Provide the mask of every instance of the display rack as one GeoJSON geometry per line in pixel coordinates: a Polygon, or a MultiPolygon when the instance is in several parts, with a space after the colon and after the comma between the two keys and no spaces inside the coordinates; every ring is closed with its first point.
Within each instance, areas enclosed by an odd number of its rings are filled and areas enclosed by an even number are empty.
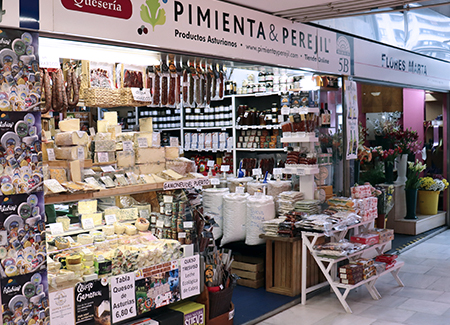
{"type": "MultiPolygon", "coordinates": [[[[398,276],[398,273],[405,262],[397,261],[393,267],[354,285],[344,284],[337,281],[337,263],[354,258],[358,258],[370,250],[376,249],[377,254],[383,254],[387,245],[390,241],[375,245],[349,255],[334,258],[332,257],[324,257],[318,256],[314,248],[319,238],[324,237],[325,233],[311,232],[302,232],[302,267],[301,274],[302,278],[301,287],[301,304],[306,305],[306,294],[325,286],[330,285],[331,289],[336,295],[341,304],[347,313],[353,313],[346,300],[350,290],[363,286],[364,284],[374,300],[380,299],[382,295],[376,290],[375,284],[378,278],[386,274],[391,273],[394,278],[400,287],[405,286],[398,276]],[[313,257],[326,279],[326,282],[307,288],[306,284],[307,268],[308,270],[306,255],[308,251],[313,257]],[[344,289],[343,294],[339,289],[344,289]]],[[[339,242],[347,235],[349,229],[353,229],[356,234],[362,233],[373,228],[373,220],[352,225],[347,227],[344,231],[333,231],[330,237],[332,241],[339,242]]]]}

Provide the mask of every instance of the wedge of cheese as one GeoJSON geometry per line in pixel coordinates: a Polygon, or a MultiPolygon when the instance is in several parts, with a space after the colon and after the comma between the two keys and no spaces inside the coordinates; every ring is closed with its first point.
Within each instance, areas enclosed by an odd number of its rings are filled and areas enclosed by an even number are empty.
{"type": "Polygon", "coordinates": [[[179,158],[179,148],[177,147],[170,147],[166,146],[165,148],[164,146],[165,152],[165,158],[168,159],[174,159],[179,158]]]}
{"type": "Polygon", "coordinates": [[[54,150],[56,159],[61,160],[77,160],[78,158],[78,149],[82,147],[84,152],[84,156],[85,160],[87,157],[87,153],[83,146],[72,146],[68,147],[56,147],[54,150]]]}
{"type": "Polygon", "coordinates": [[[131,167],[135,165],[135,155],[134,151],[119,151],[116,153],[117,159],[117,166],[120,167],[131,167]]]}
{"type": "Polygon", "coordinates": [[[169,170],[164,170],[162,173],[167,177],[170,179],[177,180],[182,179],[183,177],[183,176],[172,170],[168,169],[169,170]]]}
{"type": "Polygon", "coordinates": [[[96,141],[94,142],[95,148],[95,152],[102,152],[111,151],[115,151],[116,146],[116,142],[113,140],[99,140],[101,141],[96,141]]]}
{"type": "Polygon", "coordinates": [[[108,124],[106,120],[98,120],[97,123],[97,132],[104,133],[108,132],[107,131],[107,126],[108,124]]]}
{"type": "Polygon", "coordinates": [[[122,133],[122,127],[119,125],[108,125],[107,128],[107,132],[111,134],[111,138],[112,140],[116,140],[118,135],[122,133]]]}
{"type": "Polygon", "coordinates": [[[153,118],[149,117],[147,118],[141,118],[139,119],[139,123],[140,131],[143,132],[153,132],[152,119],[153,118]]]}
{"type": "Polygon", "coordinates": [[[99,141],[112,140],[112,136],[111,133],[107,132],[106,133],[100,132],[95,134],[94,139],[95,141],[99,141]]]}
{"type": "Polygon", "coordinates": [[[74,160],[69,163],[69,168],[72,182],[80,182],[82,181],[81,176],[81,165],[80,160],[74,160]]]}
{"type": "Polygon", "coordinates": [[[136,163],[139,164],[146,164],[150,163],[159,164],[165,164],[165,152],[164,148],[137,148],[136,151],[136,163]]]}
{"type": "Polygon", "coordinates": [[[83,145],[87,145],[89,140],[88,134],[86,132],[82,131],[69,131],[67,132],[61,132],[56,134],[55,139],[55,144],[58,146],[64,146],[83,145]]]}
{"type": "Polygon", "coordinates": [[[62,131],[60,132],[79,131],[80,129],[80,120],[75,118],[71,119],[66,119],[59,122],[59,129],[62,131]]]}
{"type": "Polygon", "coordinates": [[[50,140],[46,141],[48,142],[42,142],[42,153],[43,161],[48,161],[48,153],[47,149],[53,149],[54,147],[54,141],[50,140]]]}
{"type": "Polygon", "coordinates": [[[97,212],[97,200],[82,200],[78,202],[78,213],[83,215],[84,214],[92,214],[97,212]]]}
{"type": "Polygon", "coordinates": [[[80,216],[80,222],[82,222],[82,220],[89,219],[93,219],[93,222],[95,226],[101,226],[103,222],[103,214],[101,213],[94,213],[90,214],[84,214],[80,216]]]}
{"type": "Polygon", "coordinates": [[[116,159],[116,152],[114,151],[108,151],[106,152],[95,152],[94,161],[96,163],[103,163],[114,162],[116,159]]]}
{"type": "Polygon", "coordinates": [[[119,142],[128,141],[133,141],[135,132],[124,132],[117,135],[116,136],[116,141],[121,141],[119,142]]]}
{"type": "Polygon", "coordinates": [[[139,138],[145,138],[147,142],[147,146],[152,148],[153,134],[152,132],[136,132],[133,137],[134,147],[137,148],[139,147],[139,138]]]}
{"type": "Polygon", "coordinates": [[[118,116],[116,111],[113,111],[109,112],[105,112],[103,116],[103,118],[107,123],[109,125],[117,125],[118,121],[118,116]]]}
{"type": "Polygon", "coordinates": [[[164,164],[148,163],[150,164],[145,164],[135,165],[139,167],[139,173],[142,174],[150,174],[162,172],[164,169],[165,171],[165,164],[164,164]]]}

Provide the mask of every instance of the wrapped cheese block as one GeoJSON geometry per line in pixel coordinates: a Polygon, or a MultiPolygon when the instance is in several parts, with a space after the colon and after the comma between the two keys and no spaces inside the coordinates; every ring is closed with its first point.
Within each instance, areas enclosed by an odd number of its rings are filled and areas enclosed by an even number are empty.
{"type": "Polygon", "coordinates": [[[120,209],[119,212],[120,210],[118,217],[116,214],[116,218],[121,221],[126,220],[136,220],[139,216],[138,208],[126,208],[124,209],[120,209]]]}
{"type": "Polygon", "coordinates": [[[209,188],[203,190],[203,209],[204,213],[210,212],[214,214],[214,218],[216,222],[219,226],[213,228],[213,234],[215,239],[219,239],[222,235],[223,219],[223,196],[229,193],[228,189],[222,188],[209,188]]]}
{"type": "Polygon", "coordinates": [[[264,239],[259,238],[260,234],[264,234],[263,225],[263,221],[275,219],[275,208],[274,201],[272,196],[262,195],[256,195],[248,197],[247,202],[246,232],[245,245],[257,245],[265,243],[264,239]]]}
{"type": "Polygon", "coordinates": [[[184,157],[179,157],[181,158],[171,159],[166,159],[166,169],[170,169],[176,172],[181,175],[185,175],[191,172],[195,172],[197,169],[194,160],[191,160],[184,157]]]}
{"type": "Polygon", "coordinates": [[[113,140],[103,140],[99,141],[95,141],[94,146],[95,144],[95,152],[108,152],[115,151],[116,146],[116,142],[113,140]]]}
{"type": "Polygon", "coordinates": [[[62,132],[79,131],[80,129],[80,120],[75,118],[71,119],[66,119],[59,122],[58,124],[61,131],[62,132]]]}
{"type": "Polygon", "coordinates": [[[96,200],[82,200],[78,202],[78,213],[81,214],[89,214],[96,213],[97,211],[98,205],[98,201],[96,200]]]}
{"type": "Polygon", "coordinates": [[[133,141],[135,132],[123,132],[125,133],[121,133],[117,135],[116,136],[116,141],[121,141],[119,142],[128,141],[133,141]]]}
{"type": "Polygon", "coordinates": [[[98,226],[102,225],[103,221],[103,214],[101,213],[94,213],[90,214],[85,214],[80,216],[80,222],[83,220],[88,219],[92,219],[94,224],[94,226],[98,226]]]}
{"type": "Polygon", "coordinates": [[[165,164],[165,152],[164,148],[138,148],[136,151],[136,163],[140,164],[157,163],[161,164],[165,164]]]}
{"type": "Polygon", "coordinates": [[[122,133],[122,127],[119,125],[108,125],[107,128],[107,132],[111,134],[111,138],[112,140],[116,140],[118,135],[122,133]]]}
{"type": "Polygon", "coordinates": [[[107,128],[108,124],[106,120],[98,120],[97,123],[97,132],[104,133],[108,132],[107,131],[107,128]]]}
{"type": "Polygon", "coordinates": [[[116,159],[116,152],[114,151],[111,151],[107,152],[95,152],[94,158],[94,162],[97,163],[101,163],[114,162],[116,159]]]}
{"type": "Polygon", "coordinates": [[[246,193],[243,194],[231,193],[223,195],[223,237],[221,242],[221,246],[231,242],[240,241],[245,240],[246,235],[245,224],[246,226],[247,208],[247,199],[250,195],[246,193]]]}
{"type": "Polygon", "coordinates": [[[179,148],[177,147],[164,147],[165,151],[165,158],[168,159],[175,159],[179,157],[179,148]]]}
{"type": "Polygon", "coordinates": [[[149,163],[147,164],[142,164],[138,165],[140,174],[153,174],[161,172],[165,170],[166,168],[165,163],[149,163]]]}
{"type": "Polygon", "coordinates": [[[178,180],[184,177],[176,172],[172,170],[168,169],[169,170],[165,170],[162,172],[164,176],[168,178],[169,179],[174,180],[178,180]]]}
{"type": "Polygon", "coordinates": [[[67,146],[80,145],[84,145],[88,144],[88,140],[89,138],[87,133],[83,131],[71,131],[67,132],[61,132],[56,134],[55,138],[55,142],[57,146],[67,146]]]}
{"type": "Polygon", "coordinates": [[[99,141],[112,140],[112,136],[111,133],[108,132],[104,133],[100,133],[100,132],[95,134],[94,139],[96,142],[99,141]]]}
{"type": "Polygon", "coordinates": [[[105,112],[104,111],[103,118],[107,123],[109,125],[117,125],[118,120],[118,116],[116,111],[113,111],[109,112],[105,112]]]}
{"type": "Polygon", "coordinates": [[[47,149],[54,149],[54,141],[50,140],[49,140],[45,142],[42,142],[42,155],[43,161],[49,161],[48,157],[48,153],[47,149]]]}
{"type": "Polygon", "coordinates": [[[117,166],[120,167],[131,167],[135,165],[135,152],[133,151],[119,151],[116,153],[117,159],[117,166]]]}
{"type": "Polygon", "coordinates": [[[144,148],[146,147],[142,147],[143,141],[138,139],[147,139],[145,140],[144,140],[147,144],[146,148],[147,147],[152,147],[153,135],[153,133],[151,132],[135,132],[133,138],[134,146],[135,148],[139,148],[140,147],[144,148]]]}
{"type": "Polygon", "coordinates": [[[56,147],[54,150],[56,159],[61,160],[77,160],[79,159],[78,155],[78,151],[80,147],[83,151],[85,160],[87,157],[87,153],[83,146],[72,146],[70,147],[56,147]]]}
{"type": "Polygon", "coordinates": [[[140,118],[139,121],[140,131],[149,132],[153,132],[152,118],[150,117],[146,118],[140,118]]]}

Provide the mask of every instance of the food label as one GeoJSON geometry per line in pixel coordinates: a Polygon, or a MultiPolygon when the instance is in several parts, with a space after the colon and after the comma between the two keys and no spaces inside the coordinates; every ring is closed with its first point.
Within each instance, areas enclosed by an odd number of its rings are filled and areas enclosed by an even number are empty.
{"type": "Polygon", "coordinates": [[[282,175],[283,173],[283,169],[281,168],[273,168],[273,175],[282,175]]]}
{"type": "Polygon", "coordinates": [[[219,179],[215,178],[212,178],[211,181],[211,185],[220,185],[220,183],[219,179]]]}
{"type": "Polygon", "coordinates": [[[105,172],[115,172],[115,169],[110,165],[108,166],[101,166],[102,171],[105,172]]]}
{"type": "Polygon", "coordinates": [[[224,172],[228,172],[230,170],[230,166],[228,165],[222,165],[221,167],[221,171],[224,172]]]}
{"type": "Polygon", "coordinates": [[[126,151],[133,151],[133,142],[131,141],[124,141],[123,144],[123,150],[126,151]]]}
{"type": "Polygon", "coordinates": [[[148,148],[148,143],[147,138],[138,138],[138,147],[141,148],[148,148]]]}
{"type": "Polygon", "coordinates": [[[193,228],[194,224],[193,221],[186,221],[184,222],[183,223],[183,229],[189,229],[193,228]]]}
{"type": "Polygon", "coordinates": [[[164,203],[172,203],[173,201],[173,196],[167,195],[166,195],[163,197],[164,203]]]}
{"type": "Polygon", "coordinates": [[[252,175],[254,176],[258,176],[262,174],[261,168],[254,168],[256,169],[252,169],[252,175]]]}
{"type": "Polygon", "coordinates": [[[111,277],[111,311],[113,323],[119,322],[136,316],[136,312],[135,281],[135,276],[134,272],[130,272],[119,276],[111,277]]]}
{"type": "Polygon", "coordinates": [[[106,152],[97,152],[98,161],[101,163],[107,163],[109,159],[108,158],[108,153],[106,152]]]}
{"type": "Polygon", "coordinates": [[[107,225],[113,225],[117,220],[116,216],[114,215],[105,215],[105,221],[107,225]]]}
{"type": "Polygon", "coordinates": [[[85,156],[84,149],[83,147],[78,147],[77,153],[78,160],[84,161],[85,160],[85,156]]]}
{"type": "Polygon", "coordinates": [[[170,146],[173,147],[177,147],[179,146],[179,142],[178,137],[170,137],[170,146]]]}
{"type": "Polygon", "coordinates": [[[209,179],[205,178],[203,179],[196,179],[180,181],[175,181],[165,182],[163,185],[163,189],[166,190],[172,190],[179,189],[192,188],[204,186],[209,185],[210,183],[209,179]]]}
{"type": "MultiPolygon", "coordinates": [[[[75,306],[76,324],[95,324],[94,315],[98,314],[98,316],[103,318],[108,317],[109,319],[110,303],[110,295],[108,282],[105,278],[100,280],[95,280],[87,282],[80,282],[75,285],[75,306]]],[[[61,323],[55,323],[59,325],[61,323]]]]}
{"type": "Polygon", "coordinates": [[[73,325],[75,318],[75,312],[74,307],[75,303],[74,296],[74,289],[72,288],[56,291],[49,293],[50,315],[50,324],[67,325],[73,325]]]}
{"type": "Polygon", "coordinates": [[[49,224],[50,230],[52,235],[54,235],[54,236],[63,234],[64,232],[63,228],[62,223],[51,223],[53,224],[49,224]]]}
{"type": "Polygon", "coordinates": [[[88,218],[86,219],[82,219],[82,228],[85,229],[90,229],[94,228],[94,222],[92,218],[88,218]]]}
{"type": "Polygon", "coordinates": [[[47,149],[48,159],[49,161],[53,161],[57,160],[55,158],[55,153],[53,148],[49,148],[47,149]]]}
{"type": "Polygon", "coordinates": [[[157,220],[156,225],[157,228],[163,228],[164,226],[164,221],[162,220],[157,220]]]}
{"type": "Polygon", "coordinates": [[[200,264],[199,255],[183,258],[180,261],[180,271],[181,283],[180,287],[181,293],[181,299],[185,299],[190,297],[196,295],[200,294],[200,264]]]}
{"type": "Polygon", "coordinates": [[[91,136],[95,136],[96,133],[94,128],[92,126],[90,129],[89,127],[90,134],[91,136]]]}
{"type": "Polygon", "coordinates": [[[213,160],[208,160],[207,165],[209,167],[213,167],[215,163],[215,161],[213,160]]]}
{"type": "Polygon", "coordinates": [[[131,90],[133,97],[135,101],[150,102],[152,101],[151,93],[150,92],[150,88],[141,88],[143,89],[137,88],[131,88],[131,90]]]}

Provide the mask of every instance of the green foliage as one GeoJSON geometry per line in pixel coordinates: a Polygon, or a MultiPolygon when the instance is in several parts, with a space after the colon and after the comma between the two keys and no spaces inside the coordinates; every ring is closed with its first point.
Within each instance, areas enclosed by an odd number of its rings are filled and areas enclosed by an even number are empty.
{"type": "Polygon", "coordinates": [[[141,9],[140,14],[141,18],[144,22],[149,23],[153,28],[153,32],[156,25],[164,25],[166,21],[165,10],[161,8],[160,9],[160,5],[159,0],[146,0],[146,5],[141,5],[141,9]]]}
{"type": "Polygon", "coordinates": [[[383,164],[379,162],[378,162],[374,164],[373,168],[368,169],[364,171],[361,171],[360,174],[359,184],[362,185],[366,182],[370,183],[372,185],[381,184],[385,182],[385,176],[384,171],[383,164]]]}

